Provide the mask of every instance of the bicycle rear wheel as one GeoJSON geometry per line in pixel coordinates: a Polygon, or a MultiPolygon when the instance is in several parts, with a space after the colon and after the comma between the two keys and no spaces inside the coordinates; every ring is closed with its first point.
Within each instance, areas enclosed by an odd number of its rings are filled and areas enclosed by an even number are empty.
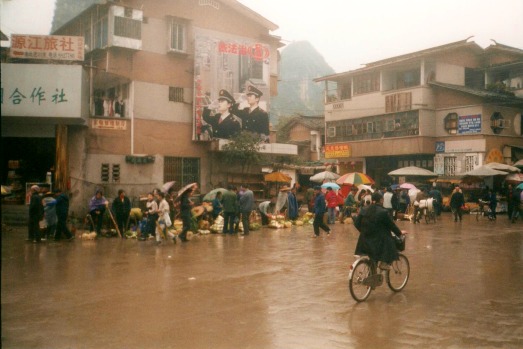
{"type": "Polygon", "coordinates": [[[351,272],[349,275],[349,288],[351,295],[357,302],[361,302],[366,300],[369,296],[372,290],[371,286],[363,284],[365,279],[372,275],[372,270],[370,261],[366,259],[361,259],[354,263],[351,267],[351,272]]]}
{"type": "Polygon", "coordinates": [[[387,283],[391,290],[398,292],[402,290],[406,285],[408,281],[410,274],[410,265],[407,257],[400,253],[399,255],[399,259],[393,262],[391,268],[386,275],[387,283]]]}

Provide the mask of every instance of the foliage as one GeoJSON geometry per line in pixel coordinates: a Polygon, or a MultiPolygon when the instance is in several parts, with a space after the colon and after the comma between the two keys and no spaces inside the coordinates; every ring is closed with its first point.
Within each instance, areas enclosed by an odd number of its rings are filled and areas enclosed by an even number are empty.
{"type": "Polygon", "coordinates": [[[248,131],[242,131],[231,138],[229,143],[223,146],[221,154],[225,163],[232,165],[235,164],[241,164],[243,174],[244,168],[249,165],[261,163],[264,159],[264,156],[259,151],[262,144],[258,135],[248,131]]]}

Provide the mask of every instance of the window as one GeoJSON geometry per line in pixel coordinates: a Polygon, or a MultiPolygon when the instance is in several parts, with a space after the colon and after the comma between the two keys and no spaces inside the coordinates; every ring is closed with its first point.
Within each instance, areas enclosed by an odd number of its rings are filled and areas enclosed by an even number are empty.
{"type": "Polygon", "coordinates": [[[115,182],[119,182],[120,180],[120,164],[113,164],[112,167],[112,181],[115,182]]]}
{"type": "Polygon", "coordinates": [[[184,102],[184,89],[180,87],[169,87],[169,101],[174,102],[184,102]]]}
{"type": "Polygon", "coordinates": [[[491,127],[492,131],[496,134],[498,134],[502,132],[503,128],[506,128],[506,124],[504,118],[502,114],[498,112],[494,112],[491,116],[490,120],[491,122],[491,127]]]}
{"type": "Polygon", "coordinates": [[[131,18],[127,18],[118,16],[115,16],[114,27],[114,35],[128,38],[137,39],[141,39],[141,26],[142,22],[131,18]]]}
{"type": "Polygon", "coordinates": [[[343,99],[350,99],[351,97],[351,84],[349,81],[348,83],[344,83],[339,85],[340,89],[340,98],[343,99]]]}
{"type": "Polygon", "coordinates": [[[200,182],[200,159],[198,158],[164,157],[164,182],[175,181],[180,187],[187,184],[195,182],[198,183],[200,182]]]}
{"type": "Polygon", "coordinates": [[[444,174],[448,176],[454,176],[456,173],[456,157],[445,157],[444,160],[444,169],[445,173],[444,174]]]}
{"type": "Polygon", "coordinates": [[[109,164],[107,163],[102,163],[101,166],[101,181],[104,182],[108,182],[109,180],[109,164]]]}
{"type": "Polygon", "coordinates": [[[450,134],[457,134],[458,126],[458,117],[457,113],[448,113],[444,120],[444,127],[446,131],[450,134]]]}
{"type": "Polygon", "coordinates": [[[177,52],[182,52],[182,53],[186,52],[186,28],[187,26],[185,21],[176,18],[172,18],[170,24],[170,43],[169,50],[177,52]]]}
{"type": "Polygon", "coordinates": [[[328,130],[327,136],[330,137],[335,137],[336,135],[336,128],[334,127],[329,127],[328,130]]]}
{"type": "Polygon", "coordinates": [[[473,155],[469,156],[465,156],[465,172],[466,172],[470,171],[474,169],[474,165],[476,161],[476,157],[473,155]]]}
{"type": "Polygon", "coordinates": [[[94,35],[95,37],[94,48],[105,48],[108,43],[108,20],[107,13],[100,13],[94,26],[94,35]]]}
{"type": "Polygon", "coordinates": [[[379,77],[380,77],[379,73],[371,73],[363,75],[354,77],[354,82],[355,94],[359,94],[368,93],[372,92],[379,91],[380,87],[379,77]]]}

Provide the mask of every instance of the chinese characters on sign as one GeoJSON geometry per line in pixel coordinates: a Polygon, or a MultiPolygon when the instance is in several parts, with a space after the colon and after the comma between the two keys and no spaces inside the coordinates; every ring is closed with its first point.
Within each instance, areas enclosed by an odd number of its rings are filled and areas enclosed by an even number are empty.
{"type": "Polygon", "coordinates": [[[44,103],[50,103],[57,104],[67,102],[66,95],[63,88],[61,89],[56,89],[52,92],[50,101],[47,100],[46,95],[47,91],[40,86],[36,87],[33,87],[29,95],[28,92],[24,91],[17,87],[11,90],[7,91],[6,100],[4,100],[4,90],[3,86],[0,90],[0,94],[1,104],[7,103],[15,105],[20,105],[24,103],[31,103],[41,105],[44,103]]]}
{"type": "Polygon", "coordinates": [[[55,104],[67,102],[66,95],[63,88],[54,90],[51,95],[51,98],[48,102],[45,95],[46,91],[40,86],[33,88],[29,97],[26,96],[27,92],[21,91],[17,86],[12,90],[7,91],[6,97],[8,98],[4,101],[4,90],[3,86],[0,90],[0,98],[2,104],[7,103],[17,105],[25,103],[31,103],[41,105],[44,103],[53,103],[55,104]]]}
{"type": "Polygon", "coordinates": [[[268,47],[258,43],[251,45],[240,44],[232,42],[228,43],[221,41],[218,46],[219,53],[224,53],[237,55],[244,56],[248,56],[256,60],[261,61],[269,58],[270,54],[268,47]]]}
{"type": "Polygon", "coordinates": [[[93,119],[91,124],[93,129],[97,129],[116,130],[126,130],[126,120],[118,120],[98,119],[93,119]]]}
{"type": "Polygon", "coordinates": [[[37,59],[69,60],[84,61],[84,38],[75,36],[23,35],[11,35],[11,42],[10,57],[16,58],[37,59]]]}
{"type": "Polygon", "coordinates": [[[349,144],[337,144],[335,145],[325,145],[325,158],[328,159],[332,158],[349,157],[351,156],[351,148],[349,144]]]}
{"type": "Polygon", "coordinates": [[[458,134],[473,134],[480,133],[481,131],[481,116],[480,114],[478,115],[473,115],[459,116],[458,123],[458,134]]]}

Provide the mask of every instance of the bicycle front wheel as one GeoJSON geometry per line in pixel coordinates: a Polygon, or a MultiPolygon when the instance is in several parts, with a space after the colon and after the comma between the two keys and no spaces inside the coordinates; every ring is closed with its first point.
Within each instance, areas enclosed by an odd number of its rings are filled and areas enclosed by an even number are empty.
{"type": "Polygon", "coordinates": [[[357,302],[361,302],[366,300],[369,296],[372,290],[372,288],[368,285],[364,284],[364,282],[368,277],[372,275],[371,263],[369,260],[361,259],[353,264],[351,272],[349,276],[349,288],[351,295],[357,302]]]}
{"type": "Polygon", "coordinates": [[[386,275],[387,283],[391,290],[398,292],[402,290],[406,285],[408,281],[410,274],[410,265],[407,257],[400,253],[399,255],[399,259],[393,262],[391,268],[386,275]]]}

